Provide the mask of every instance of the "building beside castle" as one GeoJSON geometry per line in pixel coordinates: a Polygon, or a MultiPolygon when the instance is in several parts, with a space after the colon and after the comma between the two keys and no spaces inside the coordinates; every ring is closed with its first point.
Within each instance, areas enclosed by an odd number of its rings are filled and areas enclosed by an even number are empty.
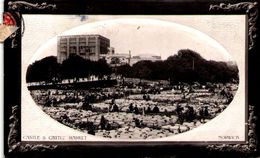
{"type": "Polygon", "coordinates": [[[92,35],[76,35],[60,36],[58,37],[57,46],[57,57],[58,63],[62,63],[64,60],[68,59],[70,55],[77,55],[85,59],[96,61],[100,59],[100,55],[105,55],[110,53],[114,53],[114,49],[110,47],[110,40],[107,38],[100,35],[94,34],[92,35]]]}
{"type": "Polygon", "coordinates": [[[127,64],[130,64],[131,58],[131,54],[129,51],[129,54],[125,53],[120,53],[120,54],[118,53],[114,54],[116,53],[112,54],[102,55],[100,56],[107,61],[107,63],[113,67],[127,64]]]}
{"type": "Polygon", "coordinates": [[[97,61],[100,59],[104,59],[112,66],[118,66],[126,64],[132,65],[138,62],[138,61],[145,60],[157,61],[161,60],[161,56],[149,55],[145,54],[141,55],[138,55],[131,57],[131,52],[123,54],[124,53],[115,53],[115,49],[112,47],[110,47],[110,39],[107,38],[103,36],[96,34],[89,34],[87,35],[74,35],[58,36],[57,43],[57,62],[60,63],[69,58],[70,55],[77,55],[85,59],[91,60],[93,61],[97,61]]]}
{"type": "Polygon", "coordinates": [[[132,57],[130,61],[130,64],[131,66],[136,63],[140,61],[147,60],[155,62],[155,61],[159,61],[163,60],[161,58],[161,56],[159,56],[151,54],[142,54],[133,56],[132,57]]]}

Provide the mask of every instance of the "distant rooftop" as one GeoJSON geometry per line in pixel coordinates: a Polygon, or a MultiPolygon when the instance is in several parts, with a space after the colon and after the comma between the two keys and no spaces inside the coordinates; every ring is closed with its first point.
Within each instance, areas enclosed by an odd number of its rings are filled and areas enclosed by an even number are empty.
{"type": "Polygon", "coordinates": [[[100,54],[100,56],[104,56],[109,57],[107,56],[112,57],[129,57],[130,55],[126,53],[118,53],[114,54],[100,54]]]}
{"type": "Polygon", "coordinates": [[[131,58],[138,59],[161,59],[161,56],[156,55],[152,54],[138,54],[140,55],[136,55],[131,58]]]}
{"type": "Polygon", "coordinates": [[[61,38],[75,37],[83,37],[90,36],[94,36],[97,37],[95,36],[101,37],[107,39],[109,39],[101,35],[97,34],[84,34],[86,35],[80,34],[82,35],[65,35],[57,36],[61,38]]]}

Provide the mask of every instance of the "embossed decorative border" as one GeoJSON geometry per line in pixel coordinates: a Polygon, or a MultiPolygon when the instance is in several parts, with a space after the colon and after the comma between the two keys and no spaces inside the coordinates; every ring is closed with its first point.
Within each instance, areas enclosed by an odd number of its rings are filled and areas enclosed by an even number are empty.
{"type": "MultiPolygon", "coordinates": [[[[257,32],[256,34],[257,28],[256,24],[258,16],[257,2],[242,2],[244,3],[230,4],[221,3],[218,5],[210,5],[209,11],[218,11],[224,13],[242,12],[248,15],[248,47],[250,53],[255,47],[257,32]]],[[[12,114],[9,119],[10,122],[9,126],[10,128],[8,138],[8,145],[9,153],[23,153],[31,151],[44,152],[42,151],[55,150],[61,146],[55,145],[49,145],[37,144],[35,145],[19,142],[20,133],[19,124],[19,107],[20,106],[16,105],[12,107],[12,114]]],[[[256,125],[256,121],[257,117],[254,111],[254,106],[249,105],[248,132],[248,141],[243,145],[237,144],[207,145],[205,150],[214,151],[219,151],[223,152],[228,151],[233,151],[243,153],[251,153],[257,151],[257,142],[256,125]]],[[[54,4],[41,3],[41,4],[36,3],[34,4],[27,2],[21,1],[8,2],[8,10],[11,12],[21,12],[27,10],[52,10],[56,9],[56,5],[54,4]]],[[[12,39],[12,47],[15,48],[16,46],[17,35],[20,32],[16,31],[10,38],[12,39]]],[[[22,30],[21,36],[25,28],[24,23],[21,16],[22,26],[22,30]]]]}
{"type": "Polygon", "coordinates": [[[209,145],[208,144],[207,149],[217,151],[231,151],[240,152],[248,154],[252,153],[257,151],[257,143],[256,126],[257,117],[255,114],[254,110],[254,106],[249,105],[249,110],[248,127],[248,142],[247,140],[246,144],[227,144],[213,145],[209,145]]]}
{"type": "Polygon", "coordinates": [[[24,10],[34,10],[32,9],[41,10],[51,10],[56,9],[56,5],[54,4],[47,4],[47,2],[44,2],[40,4],[39,3],[35,3],[35,4],[24,1],[12,1],[8,2],[8,9],[9,11],[13,11],[20,12],[24,10]]]}
{"type": "MultiPolygon", "coordinates": [[[[41,152],[51,150],[57,148],[57,145],[48,145],[38,144],[34,145],[25,143],[21,143],[19,140],[20,135],[19,120],[19,109],[18,105],[14,105],[13,107],[12,105],[12,113],[9,119],[10,123],[9,126],[10,130],[9,131],[7,143],[8,147],[8,152],[13,154],[16,153],[21,153],[31,151],[36,151],[41,152]]],[[[33,4],[25,1],[9,1],[8,4],[8,11],[14,14],[15,14],[19,15],[21,24],[21,32],[17,31],[12,34],[9,38],[11,39],[11,48],[16,48],[17,46],[17,35],[19,34],[22,36],[24,32],[25,28],[25,24],[21,13],[19,12],[37,10],[51,11],[56,9],[56,5],[54,4],[49,4],[45,2],[41,3],[42,4],[37,3],[33,4]]]]}
{"type": "MultiPolygon", "coordinates": [[[[25,29],[25,24],[22,15],[19,13],[25,10],[49,10],[49,11],[57,9],[55,4],[47,4],[46,2],[40,3],[42,4],[36,3],[35,4],[24,1],[9,1],[8,4],[8,11],[17,13],[18,14],[19,14],[21,21],[21,35],[22,37],[25,29]]],[[[9,38],[13,40],[12,41],[11,48],[16,48],[17,46],[17,38],[16,38],[19,33],[20,35],[19,31],[17,31],[13,33],[9,38]]]]}
{"type": "Polygon", "coordinates": [[[48,150],[52,150],[58,147],[56,146],[58,145],[47,145],[39,144],[35,145],[27,144],[22,144],[22,143],[18,141],[20,136],[19,133],[19,120],[18,115],[19,110],[18,105],[16,105],[12,107],[12,114],[9,119],[10,121],[9,128],[10,126],[10,131],[8,137],[8,143],[9,151],[10,153],[19,152],[37,151],[41,152],[44,151],[48,150]]]}
{"type": "Polygon", "coordinates": [[[240,2],[242,3],[230,4],[221,3],[218,5],[210,5],[209,11],[223,11],[224,13],[233,12],[231,13],[237,12],[241,12],[241,11],[247,14],[248,16],[248,40],[249,51],[253,49],[254,48],[257,35],[256,33],[257,31],[256,22],[257,24],[258,13],[257,2],[240,2]]]}
{"type": "MultiPolygon", "coordinates": [[[[218,5],[210,5],[209,11],[220,11],[226,13],[243,12],[247,14],[248,18],[248,52],[252,51],[255,46],[257,34],[257,23],[258,13],[257,2],[240,2],[242,3],[230,4],[221,3],[218,5]]],[[[210,145],[207,146],[207,149],[211,150],[220,151],[233,151],[245,153],[249,153],[256,152],[257,150],[257,144],[256,123],[257,117],[255,113],[254,106],[250,105],[249,104],[248,112],[249,116],[247,125],[248,127],[248,141],[244,144],[233,144],[235,145],[230,144],[210,145]]]]}

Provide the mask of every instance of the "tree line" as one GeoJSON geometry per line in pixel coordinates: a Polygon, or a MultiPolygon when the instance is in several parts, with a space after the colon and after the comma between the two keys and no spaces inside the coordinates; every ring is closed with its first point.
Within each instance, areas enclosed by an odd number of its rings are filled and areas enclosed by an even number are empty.
{"type": "Polygon", "coordinates": [[[111,67],[106,63],[106,60],[102,59],[95,61],[87,60],[79,56],[75,55],[71,55],[68,59],[64,60],[61,64],[57,62],[57,57],[53,56],[49,56],[44,58],[29,65],[27,70],[26,77],[26,82],[40,82],[42,81],[51,83],[55,83],[59,82],[63,79],[73,79],[74,81],[78,81],[80,77],[81,78],[87,78],[93,75],[97,76],[100,79],[104,77],[104,76],[111,75],[112,71],[111,67]]]}
{"type": "Polygon", "coordinates": [[[140,61],[131,66],[129,65],[124,65],[117,67],[117,73],[123,75],[124,77],[145,79],[152,80],[169,80],[173,83],[182,82],[190,83],[195,82],[203,83],[207,82],[218,83],[224,83],[231,82],[238,83],[239,79],[238,69],[237,65],[227,62],[220,62],[211,60],[207,60],[200,56],[197,52],[187,49],[182,49],[184,50],[179,50],[177,54],[170,56],[165,60],[161,61],[154,61],[154,62],[146,60],[147,61],[140,61]]]}
{"type": "Polygon", "coordinates": [[[238,71],[238,67],[234,64],[230,64],[229,62],[220,62],[211,60],[207,60],[200,56],[197,52],[187,49],[182,49],[184,50],[179,50],[177,54],[170,56],[165,60],[159,61],[152,61],[146,60],[137,62],[131,66],[129,64],[113,67],[113,68],[107,64],[105,59],[101,59],[97,61],[92,61],[84,59],[79,56],[71,56],[61,64],[57,63],[57,58],[54,56],[50,56],[42,59],[33,63],[28,67],[26,77],[26,82],[38,82],[42,81],[49,82],[58,82],[64,79],[73,79],[77,82],[79,78],[84,78],[93,75],[98,76],[98,78],[102,78],[105,76],[109,76],[113,73],[120,75],[124,77],[145,79],[152,80],[169,80],[173,83],[180,82],[184,82],[188,83],[195,82],[203,83],[207,82],[220,83],[233,82],[238,83],[239,79],[238,71]]]}

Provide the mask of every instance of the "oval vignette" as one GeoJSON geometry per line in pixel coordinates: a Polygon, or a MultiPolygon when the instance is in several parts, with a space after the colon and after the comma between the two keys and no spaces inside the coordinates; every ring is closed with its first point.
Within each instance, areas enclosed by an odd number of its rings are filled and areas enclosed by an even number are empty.
{"type": "Polygon", "coordinates": [[[80,131],[100,137],[125,140],[130,139],[136,140],[163,138],[186,132],[206,123],[221,113],[232,101],[238,88],[239,79],[237,65],[226,50],[212,38],[192,28],[174,23],[149,19],[131,19],[127,18],[90,23],[67,31],[47,42],[35,53],[26,72],[26,81],[34,101],[39,105],[44,112],[54,119],[65,125],[80,131]]]}

